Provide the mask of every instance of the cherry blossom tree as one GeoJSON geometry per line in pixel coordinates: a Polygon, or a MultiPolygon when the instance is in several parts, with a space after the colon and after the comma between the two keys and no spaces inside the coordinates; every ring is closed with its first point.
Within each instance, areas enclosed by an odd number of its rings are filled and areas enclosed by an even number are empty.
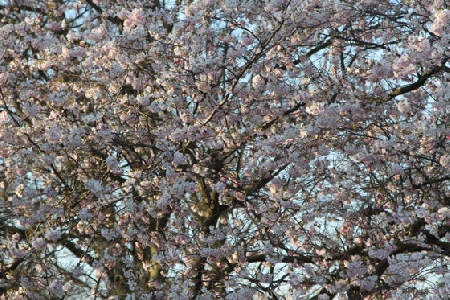
{"type": "Polygon", "coordinates": [[[317,299],[445,299],[450,292],[450,63],[450,8],[445,0],[269,0],[167,1],[127,0],[0,0],[0,296],[9,299],[317,299]]]}

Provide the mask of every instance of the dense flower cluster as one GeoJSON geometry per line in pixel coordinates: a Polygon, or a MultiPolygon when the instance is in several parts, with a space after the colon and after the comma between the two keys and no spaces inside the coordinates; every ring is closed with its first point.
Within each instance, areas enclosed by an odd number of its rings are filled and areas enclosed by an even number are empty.
{"type": "Polygon", "coordinates": [[[450,6],[443,0],[396,1],[344,0],[236,0],[160,1],[134,0],[0,1],[0,297],[11,299],[254,299],[403,299],[446,298],[450,290],[450,113],[450,6]]]}

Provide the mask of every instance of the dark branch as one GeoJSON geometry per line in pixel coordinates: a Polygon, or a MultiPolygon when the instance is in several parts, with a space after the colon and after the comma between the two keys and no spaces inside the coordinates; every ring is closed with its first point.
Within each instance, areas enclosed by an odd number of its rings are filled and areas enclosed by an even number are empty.
{"type": "Polygon", "coordinates": [[[442,71],[442,67],[434,67],[431,71],[419,77],[419,79],[415,82],[411,84],[402,87],[391,92],[388,97],[388,100],[391,100],[398,96],[418,89],[424,85],[426,81],[434,75],[442,71]]]}

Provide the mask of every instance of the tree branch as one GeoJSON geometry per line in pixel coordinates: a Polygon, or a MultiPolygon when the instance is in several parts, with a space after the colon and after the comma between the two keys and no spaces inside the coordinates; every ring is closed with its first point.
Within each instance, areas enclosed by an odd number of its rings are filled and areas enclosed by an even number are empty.
{"type": "Polygon", "coordinates": [[[434,75],[442,71],[442,67],[435,66],[430,72],[429,72],[419,77],[419,79],[415,82],[411,84],[402,87],[394,90],[390,93],[388,97],[388,101],[391,100],[400,95],[416,90],[424,85],[426,81],[434,75]]]}

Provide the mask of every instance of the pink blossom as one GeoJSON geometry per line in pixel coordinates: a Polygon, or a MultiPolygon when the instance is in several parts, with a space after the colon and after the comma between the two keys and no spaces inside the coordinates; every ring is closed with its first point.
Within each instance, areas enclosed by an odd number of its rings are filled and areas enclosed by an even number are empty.
{"type": "Polygon", "coordinates": [[[261,75],[257,74],[259,75],[255,75],[252,79],[252,83],[254,88],[258,90],[262,88],[265,84],[264,78],[261,75]]]}
{"type": "Polygon", "coordinates": [[[446,9],[439,9],[434,13],[433,18],[434,18],[433,23],[430,29],[430,31],[434,33],[439,36],[443,36],[447,35],[446,30],[446,26],[447,28],[449,23],[450,17],[450,10],[446,9]]]}
{"type": "Polygon", "coordinates": [[[63,297],[149,299],[273,299],[334,299],[373,298],[412,299],[427,295],[431,298],[445,297],[449,289],[448,278],[449,172],[448,37],[450,14],[443,1],[390,1],[388,6],[374,1],[301,1],[297,0],[239,1],[150,1],[88,1],[20,1],[18,5],[0,4],[0,37],[0,266],[0,288],[5,298],[59,298],[63,297]]]}
{"type": "Polygon", "coordinates": [[[50,241],[53,242],[54,242],[58,241],[61,237],[61,231],[53,229],[50,229],[45,232],[45,238],[50,241]]]}
{"type": "Polygon", "coordinates": [[[450,169],[450,156],[446,154],[442,155],[439,159],[439,162],[444,168],[449,169],[450,169]]]}
{"type": "Polygon", "coordinates": [[[407,55],[402,55],[395,63],[393,66],[394,74],[396,78],[405,78],[409,75],[413,74],[416,70],[416,69],[413,62],[409,56],[407,55]]]}
{"type": "Polygon", "coordinates": [[[46,243],[44,239],[42,238],[37,238],[33,240],[32,244],[33,248],[35,248],[37,250],[44,250],[46,247],[46,243]]]}

